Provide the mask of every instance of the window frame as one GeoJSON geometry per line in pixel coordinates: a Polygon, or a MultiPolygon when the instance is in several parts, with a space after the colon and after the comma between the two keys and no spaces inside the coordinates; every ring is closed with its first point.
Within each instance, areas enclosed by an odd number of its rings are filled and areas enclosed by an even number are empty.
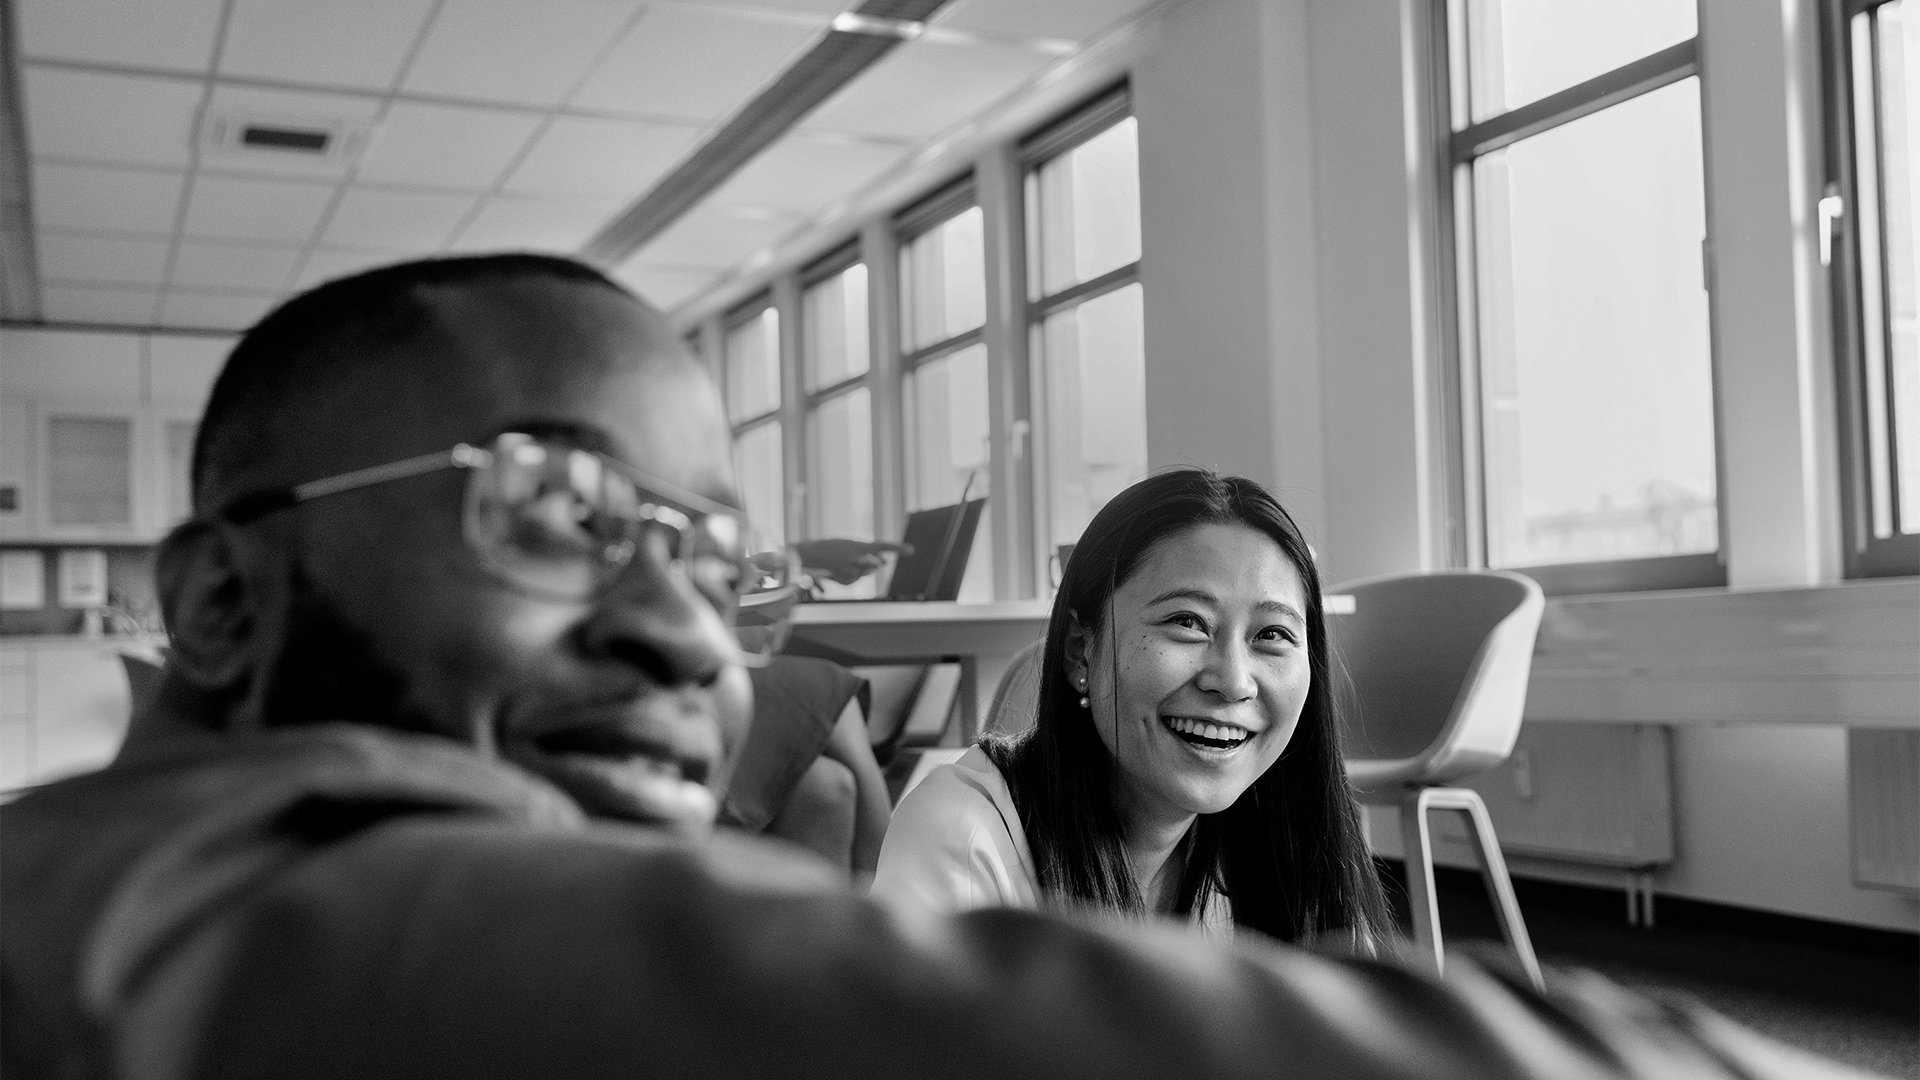
{"type": "MultiPolygon", "coordinates": [[[[1046,384],[1046,358],[1041,329],[1048,318],[1140,282],[1143,256],[1127,264],[1047,294],[1039,294],[1041,255],[1035,227],[1043,210],[1031,196],[1022,198],[1023,260],[1029,289],[1025,290],[1021,329],[1028,343],[1031,422],[1030,481],[1036,561],[1044,569],[1056,546],[1067,541],[1052,535],[1052,464],[1046,427],[1049,405],[1046,384]]],[[[1017,154],[1023,191],[1027,189],[1040,169],[1135,115],[1131,101],[1130,84],[1124,80],[1095,94],[1054,122],[1019,141],[1017,154]]]]}
{"type": "MultiPolygon", "coordinates": [[[[913,242],[969,210],[981,207],[973,175],[969,173],[945,185],[896,215],[893,219],[897,257],[894,272],[898,275],[906,262],[905,253],[913,242]]],[[[903,377],[928,362],[985,340],[990,316],[977,326],[917,348],[910,348],[904,336],[908,322],[906,312],[914,302],[902,282],[894,291],[899,307],[896,320],[901,339],[896,343],[900,373],[903,377]]]]}
{"type": "MultiPolygon", "coordinates": [[[[1843,574],[1848,578],[1920,575],[1920,533],[1895,533],[1886,537],[1874,536],[1872,483],[1875,468],[1866,432],[1869,428],[1866,368],[1870,355],[1864,258],[1870,249],[1879,258],[1880,311],[1886,311],[1886,243],[1876,236],[1870,248],[1862,232],[1865,205],[1860,188],[1853,39],[1853,20],[1883,6],[1890,0],[1824,0],[1821,12],[1825,169],[1823,199],[1839,199],[1837,216],[1823,209],[1820,224],[1832,299],[1843,543],[1843,574]]],[[[1889,423],[1888,459],[1890,512],[1897,528],[1902,510],[1899,499],[1897,433],[1889,423]]],[[[1882,362],[1892,365],[1891,321],[1883,317],[1879,327],[1882,362]]],[[[1878,105],[1877,70],[1866,74],[1878,105]]],[[[1870,41],[1877,42],[1878,21],[1869,18],[1870,41]]],[[[1878,137],[1872,150],[1875,163],[1882,161],[1878,137]]],[[[1875,178],[1874,191],[1884,190],[1884,176],[1875,178]]],[[[1873,123],[1877,133],[1882,119],[1877,108],[1873,123]]],[[[1885,221],[1876,204],[1875,220],[1885,221]]]]}
{"type": "MultiPolygon", "coordinates": [[[[737,421],[732,417],[729,389],[733,356],[729,345],[733,332],[771,311],[779,318],[779,310],[773,290],[769,288],[727,311],[720,321],[719,342],[721,404],[730,430],[729,453],[737,456],[739,439],[753,430],[773,424],[781,425],[787,409],[786,371],[788,360],[779,344],[784,336],[784,326],[775,336],[775,376],[780,398],[770,410],[737,421]]],[[[781,449],[781,487],[790,491],[793,465],[787,444],[789,433],[782,425],[779,441],[781,449]]],[[[797,536],[793,526],[791,496],[781,499],[781,534],[789,545],[797,536]]]]}
{"type": "MultiPolygon", "coordinates": [[[[814,488],[816,484],[814,450],[818,409],[830,401],[864,387],[869,391],[869,411],[877,407],[872,385],[876,357],[871,335],[873,295],[871,283],[874,272],[873,262],[866,257],[858,235],[802,268],[797,275],[798,313],[797,353],[794,359],[801,391],[800,399],[802,452],[799,469],[806,492],[806,505],[798,530],[790,530],[788,535],[816,539],[815,519],[818,511],[814,488]],[[869,288],[866,314],[869,330],[867,367],[860,373],[808,391],[810,356],[807,351],[806,296],[809,290],[862,263],[868,268],[869,288]]],[[[876,493],[869,493],[874,505],[876,539],[883,530],[876,493]]],[[[880,450],[869,431],[869,454],[877,458],[880,450]]],[[[877,473],[877,462],[870,462],[870,470],[877,473]]]]}
{"type": "MultiPolygon", "coordinates": [[[[1698,29],[1695,36],[1545,96],[1476,122],[1471,120],[1471,65],[1467,0],[1433,0],[1435,41],[1425,60],[1431,68],[1437,197],[1434,216],[1439,249],[1435,277],[1442,291],[1440,342],[1443,355],[1444,467],[1452,562],[1488,567],[1483,402],[1479,377],[1479,303],[1475,236],[1473,164],[1479,157],[1701,74],[1698,29]]],[[[1717,540],[1714,552],[1501,567],[1533,578],[1548,596],[1721,587],[1727,585],[1726,463],[1721,408],[1719,349],[1712,331],[1716,300],[1709,276],[1707,292],[1717,540]]],[[[1703,144],[1708,119],[1702,111],[1703,144]]]]}

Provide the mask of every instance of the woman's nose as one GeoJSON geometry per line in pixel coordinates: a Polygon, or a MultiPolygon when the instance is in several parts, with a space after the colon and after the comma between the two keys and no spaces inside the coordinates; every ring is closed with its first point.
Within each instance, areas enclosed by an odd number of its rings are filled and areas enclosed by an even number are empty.
{"type": "Polygon", "coordinates": [[[1235,636],[1218,638],[1208,653],[1208,662],[1201,672],[1197,683],[1200,689],[1217,695],[1230,702],[1249,700],[1257,696],[1258,686],[1254,679],[1249,645],[1235,636]]]}

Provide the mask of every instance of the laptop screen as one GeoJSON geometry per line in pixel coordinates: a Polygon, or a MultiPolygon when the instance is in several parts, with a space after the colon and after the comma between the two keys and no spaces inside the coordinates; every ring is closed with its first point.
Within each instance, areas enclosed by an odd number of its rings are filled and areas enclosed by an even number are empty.
{"type": "Polygon", "coordinates": [[[907,601],[935,600],[950,601],[957,599],[986,499],[982,497],[959,504],[918,511],[909,515],[903,541],[914,550],[899,557],[885,599],[907,601]]]}

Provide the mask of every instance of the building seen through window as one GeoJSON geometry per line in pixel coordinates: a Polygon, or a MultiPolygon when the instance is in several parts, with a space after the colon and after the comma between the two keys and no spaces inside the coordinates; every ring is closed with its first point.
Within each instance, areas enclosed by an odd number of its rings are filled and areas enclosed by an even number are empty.
{"type": "Polygon", "coordinates": [[[1719,531],[1700,96],[1694,53],[1695,7],[1684,0],[1472,0],[1456,9],[1456,50],[1456,110],[1474,119],[1453,135],[1454,184],[1471,229],[1457,237],[1466,294],[1462,366],[1469,469],[1477,473],[1481,549],[1488,565],[1532,569],[1549,584],[1579,581],[1582,588],[1714,583],[1725,575],[1715,560],[1719,531]],[[1592,573],[1551,569],[1602,563],[1621,564],[1592,573]]]}

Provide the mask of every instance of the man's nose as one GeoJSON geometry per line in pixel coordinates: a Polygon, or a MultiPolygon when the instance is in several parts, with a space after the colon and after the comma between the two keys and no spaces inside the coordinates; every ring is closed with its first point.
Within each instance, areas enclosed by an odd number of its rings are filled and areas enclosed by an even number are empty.
{"type": "Polygon", "coordinates": [[[739,651],[728,621],[710,598],[696,588],[682,566],[672,564],[634,568],[601,597],[583,629],[585,647],[591,654],[635,666],[659,686],[710,685],[739,651]]]}
{"type": "Polygon", "coordinates": [[[1249,700],[1257,696],[1258,686],[1254,678],[1250,646],[1237,635],[1221,635],[1208,651],[1207,663],[1200,673],[1197,683],[1200,689],[1217,695],[1229,702],[1249,700]]]}

